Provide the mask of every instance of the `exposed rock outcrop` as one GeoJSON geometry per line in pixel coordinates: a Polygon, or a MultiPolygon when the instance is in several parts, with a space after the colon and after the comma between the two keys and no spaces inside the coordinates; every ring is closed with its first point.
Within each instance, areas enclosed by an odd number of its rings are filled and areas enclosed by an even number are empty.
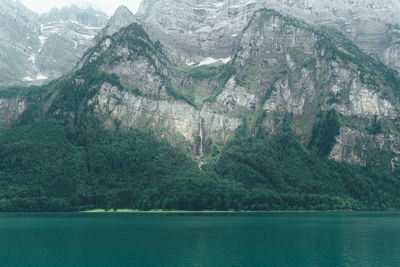
{"type": "Polygon", "coordinates": [[[391,134],[378,134],[374,135],[358,130],[345,127],[340,128],[340,134],[336,139],[336,143],[329,156],[329,158],[335,159],[336,161],[343,162],[365,166],[374,164],[384,169],[390,169],[395,170],[399,168],[400,146],[400,136],[391,134]]]}
{"type": "MultiPolygon", "coordinates": [[[[291,114],[291,128],[305,145],[309,140],[313,126],[318,120],[318,113],[335,109],[344,121],[357,118],[363,126],[356,134],[361,137],[354,142],[348,139],[354,129],[343,128],[330,157],[338,160],[356,164],[376,164],[369,155],[382,142],[388,144],[381,153],[393,153],[390,158],[378,163],[388,169],[398,156],[395,152],[400,149],[396,134],[391,132],[394,124],[388,121],[397,121],[399,114],[398,108],[399,100],[394,90],[381,77],[385,69],[372,68],[374,60],[365,55],[340,34],[334,31],[318,28],[282,15],[272,10],[262,10],[254,13],[238,38],[237,49],[230,62],[220,67],[200,67],[187,72],[176,69],[170,59],[174,57],[169,49],[155,42],[135,23],[104,39],[82,59],[79,68],[83,68],[88,64],[94,64],[98,69],[118,76],[125,90],[104,83],[100,91],[90,102],[98,113],[107,118],[107,125],[114,128],[116,120],[126,127],[150,127],[173,143],[181,143],[195,155],[208,155],[211,144],[219,143],[223,145],[231,133],[240,126],[244,117],[252,128],[256,122],[268,133],[274,133],[281,123],[280,118],[286,114],[291,114]],[[385,134],[369,138],[369,126],[374,117],[382,120],[385,134]],[[357,144],[364,141],[370,143],[363,151],[357,144]],[[206,101],[202,92],[215,95],[206,101]],[[187,94],[194,96],[192,102],[185,98],[187,94]],[[192,71],[197,71],[202,75],[190,76],[192,71]],[[265,118],[257,120],[262,112],[266,112],[265,118]]],[[[173,27],[168,20],[164,26],[173,27]]]]}
{"type": "Polygon", "coordinates": [[[5,98],[0,98],[0,128],[3,127],[8,127],[18,120],[19,116],[22,115],[26,108],[26,104],[25,100],[21,99],[17,97],[18,98],[13,98],[9,99],[5,98]]]}
{"type": "Polygon", "coordinates": [[[83,54],[86,49],[93,45],[92,41],[95,36],[105,25],[108,19],[106,14],[100,11],[91,8],[83,9],[79,8],[74,5],[60,9],[53,8],[50,12],[40,15],[30,11],[18,1],[8,0],[0,0],[0,86],[4,86],[12,84],[31,83],[43,83],[45,80],[58,77],[71,71],[83,54]]]}
{"type": "Polygon", "coordinates": [[[122,28],[127,26],[136,21],[136,19],[132,12],[126,7],[124,6],[120,6],[115,12],[113,16],[109,19],[106,26],[99,32],[94,41],[97,42],[101,40],[103,38],[107,36],[111,36],[122,28]]]}
{"type": "MultiPolygon", "coordinates": [[[[214,143],[223,146],[231,134],[243,124],[241,130],[254,134],[262,132],[262,136],[272,135],[290,129],[306,148],[310,142],[314,126],[318,125],[325,114],[333,110],[336,120],[333,124],[340,132],[338,136],[334,136],[330,158],[355,164],[377,166],[384,169],[397,170],[400,147],[399,138],[399,95],[397,87],[399,79],[396,73],[364,53],[346,38],[335,30],[314,26],[268,9],[257,10],[248,17],[232,15],[232,21],[220,21],[222,30],[227,24],[238,26],[235,21],[240,18],[247,22],[230,43],[230,48],[215,42],[214,32],[206,26],[219,16],[215,13],[227,3],[206,1],[202,4],[205,11],[197,10],[197,17],[193,19],[194,26],[182,25],[178,27],[175,21],[158,21],[174,33],[182,27],[186,30],[174,36],[188,36],[186,44],[177,42],[175,48],[162,42],[167,33],[156,38],[155,24],[142,27],[134,22],[126,26],[133,18],[125,8],[120,8],[110,23],[97,44],[87,51],[71,75],[73,80],[60,87],[54,95],[54,103],[64,103],[66,98],[80,99],[81,103],[73,103],[74,109],[67,105],[50,107],[51,115],[74,116],[75,123],[80,109],[89,118],[96,115],[110,130],[121,126],[151,129],[159,136],[199,157],[208,156],[214,143]],[[210,33],[209,42],[194,38],[210,33]],[[191,60],[190,64],[185,65],[175,64],[182,55],[182,61],[191,60]],[[199,49],[191,49],[197,41],[205,46],[199,49]],[[371,155],[376,152],[382,155],[381,160],[375,160],[371,155]],[[203,56],[213,56],[207,62],[201,61],[203,56]],[[154,29],[148,34],[144,29],[154,29]],[[197,33],[193,36],[186,29],[197,33]],[[213,45],[216,52],[210,52],[213,45]],[[229,60],[224,61],[225,55],[229,60]]],[[[158,2],[147,2],[142,8],[140,21],[151,19],[151,9],[157,8],[158,2]]],[[[242,4],[238,1],[237,8],[246,13],[257,7],[257,3],[249,2],[242,4]]],[[[200,4],[193,5],[186,13],[185,8],[189,3],[183,0],[182,23],[200,4]]]]}
{"type": "Polygon", "coordinates": [[[151,29],[161,29],[154,34],[158,37],[163,34],[167,34],[174,39],[174,44],[180,49],[174,49],[173,45],[168,47],[183,61],[199,63],[203,59],[209,57],[217,59],[230,57],[236,50],[242,29],[247,23],[253,12],[262,8],[271,8],[287,15],[301,19],[316,25],[327,25],[340,31],[367,53],[380,59],[391,67],[400,68],[400,62],[396,56],[397,46],[389,41],[393,33],[389,29],[400,23],[400,4],[398,0],[381,1],[377,0],[358,1],[348,0],[332,1],[326,0],[286,1],[274,0],[206,0],[202,1],[180,0],[143,0],[136,16],[151,29]],[[391,53],[395,56],[387,56],[391,53]]]}
{"type": "Polygon", "coordinates": [[[115,118],[127,127],[153,129],[173,143],[181,142],[189,147],[185,147],[190,150],[195,154],[202,156],[206,150],[209,151],[209,144],[218,142],[224,143],[232,132],[241,124],[240,118],[234,118],[214,112],[212,106],[206,105],[200,110],[195,109],[194,107],[182,101],[175,101],[157,100],[140,96],[136,96],[105,83],[101,87],[99,94],[89,101],[89,105],[93,105],[98,113],[105,116],[110,115],[108,123],[109,127],[113,127],[115,118]]]}

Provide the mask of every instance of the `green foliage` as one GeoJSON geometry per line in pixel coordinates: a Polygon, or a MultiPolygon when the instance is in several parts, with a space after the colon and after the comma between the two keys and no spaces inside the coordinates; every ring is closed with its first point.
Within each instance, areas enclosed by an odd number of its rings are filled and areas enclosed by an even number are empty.
{"type": "Polygon", "coordinates": [[[273,92],[276,91],[276,87],[275,89],[274,85],[271,85],[266,92],[264,96],[261,101],[261,105],[264,105],[267,100],[269,100],[273,92]]]}
{"type": "Polygon", "coordinates": [[[0,98],[14,99],[17,98],[21,100],[25,101],[26,105],[25,111],[19,119],[19,123],[22,124],[30,123],[35,121],[43,116],[43,104],[47,99],[49,95],[54,89],[56,82],[54,81],[42,86],[32,86],[24,87],[14,86],[10,87],[0,88],[0,98]]]}
{"type": "Polygon", "coordinates": [[[196,68],[191,68],[188,73],[188,78],[197,79],[201,80],[202,79],[211,79],[215,77],[218,73],[219,69],[217,66],[203,65],[204,66],[194,67],[196,68]]]}
{"type": "Polygon", "coordinates": [[[193,106],[196,107],[196,105],[194,102],[194,96],[189,97],[176,89],[173,87],[168,83],[166,85],[166,89],[167,93],[171,96],[176,100],[180,100],[184,101],[193,106]]]}
{"type": "Polygon", "coordinates": [[[228,201],[226,194],[233,194],[236,189],[229,189],[236,184],[227,184],[223,181],[205,176],[199,169],[196,163],[186,155],[173,148],[165,142],[157,140],[150,132],[143,132],[136,130],[109,132],[97,127],[96,134],[84,133],[91,136],[86,143],[79,143],[68,127],[55,121],[42,121],[34,124],[0,131],[0,198],[2,202],[1,211],[63,211],[96,208],[133,208],[144,209],[155,208],[178,209],[223,209],[228,201]]]}
{"type": "Polygon", "coordinates": [[[397,25],[390,24],[386,25],[388,26],[387,34],[389,37],[389,43],[393,45],[396,44],[400,43],[400,25],[396,24],[397,25]]]}
{"type": "Polygon", "coordinates": [[[239,209],[251,210],[364,209],[387,209],[400,207],[400,199],[397,193],[400,188],[400,182],[393,174],[383,173],[331,161],[309,153],[289,134],[267,139],[248,135],[244,126],[224,148],[214,145],[212,161],[199,168],[196,162],[164,141],[157,140],[151,133],[132,129],[110,132],[94,126],[77,129],[56,121],[43,121],[0,131],[0,211],[70,211],[96,208],[113,209],[119,208],[148,209],[216,210],[239,209]]]}
{"type": "Polygon", "coordinates": [[[378,119],[377,115],[375,115],[372,121],[371,126],[369,130],[370,133],[376,135],[374,134],[378,134],[382,133],[382,124],[380,120],[378,119]]]}
{"type": "Polygon", "coordinates": [[[84,80],[84,84],[81,86],[86,89],[95,86],[101,85],[105,82],[107,82],[114,86],[118,87],[122,91],[123,87],[120,82],[118,76],[114,74],[110,74],[96,69],[89,66],[85,66],[80,70],[75,73],[74,74],[73,78],[76,79],[80,79],[80,78],[84,80]]]}
{"type": "Polygon", "coordinates": [[[194,106],[194,100],[183,94],[179,90],[175,89],[167,75],[163,74],[158,63],[162,64],[167,69],[168,58],[163,54],[162,45],[158,40],[154,44],[142,27],[139,24],[133,23],[122,29],[111,37],[105,37],[110,38],[111,42],[106,52],[103,51],[102,45],[104,40],[100,41],[96,46],[88,50],[82,58],[90,58],[90,60],[86,60],[83,68],[73,75],[85,80],[85,89],[92,88],[96,85],[102,82],[108,82],[115,86],[117,86],[122,90],[124,89],[136,95],[143,95],[138,88],[124,88],[121,84],[117,76],[113,74],[108,74],[98,69],[99,66],[106,64],[111,65],[117,62],[121,59],[113,53],[113,48],[118,44],[128,48],[129,50],[129,57],[126,59],[134,61],[137,58],[141,57],[145,58],[154,69],[156,74],[161,78],[166,87],[167,93],[175,99],[178,100],[182,100],[194,106]],[[100,55],[93,58],[89,56],[96,53],[100,55]]]}
{"type": "Polygon", "coordinates": [[[47,88],[45,88],[38,86],[11,86],[9,87],[4,87],[0,88],[0,98],[13,98],[19,96],[19,97],[28,98],[32,96],[33,96],[39,92],[43,91],[47,88]]]}
{"type": "Polygon", "coordinates": [[[155,49],[159,51],[162,51],[163,46],[159,40],[157,40],[154,44],[155,49]]]}
{"type": "Polygon", "coordinates": [[[317,121],[313,127],[309,145],[309,149],[315,149],[318,155],[325,157],[329,155],[335,143],[335,139],[338,134],[340,134],[340,123],[338,119],[337,114],[335,110],[330,110],[325,114],[321,113],[319,117],[319,121],[317,121]]]}
{"type": "Polygon", "coordinates": [[[6,204],[2,211],[29,211],[46,210],[51,211],[71,209],[74,204],[72,199],[67,199],[72,194],[79,191],[84,181],[85,171],[84,158],[81,150],[73,146],[66,137],[63,127],[58,124],[43,121],[34,125],[24,126],[8,130],[1,131],[0,146],[0,182],[1,186],[0,193],[0,197],[6,204]]]}
{"type": "Polygon", "coordinates": [[[53,80],[48,83],[41,86],[32,85],[30,86],[16,86],[0,87],[0,98],[7,98],[9,99],[18,97],[27,100],[28,102],[31,101],[41,102],[48,94],[48,93],[52,91],[57,83],[57,80],[53,80]]]}
{"type": "Polygon", "coordinates": [[[303,64],[302,66],[304,67],[312,70],[315,69],[316,65],[316,58],[312,58],[310,59],[304,63],[303,64]]]}
{"type": "MultiPolygon", "coordinates": [[[[364,53],[352,42],[340,32],[332,28],[314,26],[293,18],[285,16],[273,10],[267,9],[262,9],[255,13],[248,25],[249,26],[259,11],[264,19],[268,19],[273,16],[282,18],[287,24],[312,32],[319,37],[316,47],[319,51],[325,51],[324,58],[328,60],[334,60],[350,66],[356,66],[360,72],[362,82],[370,85],[376,88],[380,88],[379,83],[392,89],[396,96],[400,96],[400,79],[396,71],[391,69],[381,62],[364,53]]],[[[398,26],[391,25],[389,28],[389,32],[396,39],[399,34],[398,26]]],[[[315,66],[315,59],[310,60],[303,65],[308,68],[311,68],[315,66]]]]}
{"type": "Polygon", "coordinates": [[[93,107],[87,103],[91,99],[99,92],[100,86],[106,83],[116,87],[120,90],[124,90],[117,75],[100,71],[94,66],[89,64],[71,75],[59,80],[56,84],[55,89],[49,102],[49,107],[47,111],[47,117],[56,118],[64,121],[65,124],[70,124],[74,127],[80,125],[88,126],[89,125],[99,123],[93,112],[93,107]]]}
{"type": "Polygon", "coordinates": [[[355,66],[360,72],[360,77],[362,82],[370,85],[376,88],[380,88],[379,83],[392,89],[395,95],[400,96],[400,80],[396,71],[387,67],[386,65],[361,51],[358,47],[344,36],[344,35],[333,29],[321,27],[313,30],[322,37],[317,44],[317,48],[325,48],[325,58],[329,60],[334,60],[342,62],[350,67],[355,66]]]}
{"type": "MultiPolygon", "coordinates": [[[[134,129],[120,129],[118,120],[114,120],[116,130],[110,131],[103,129],[103,120],[88,103],[98,92],[102,84],[107,83],[137,95],[143,95],[138,88],[123,88],[117,76],[99,71],[98,64],[105,61],[108,65],[119,59],[106,52],[93,60],[85,63],[83,68],[53,83],[41,87],[0,89],[0,96],[12,97],[20,96],[29,100],[28,110],[23,115],[19,125],[7,130],[0,130],[0,211],[67,211],[97,208],[111,209],[124,208],[142,209],[223,210],[231,209],[268,210],[400,209],[398,173],[386,173],[327,160],[340,129],[338,115],[332,110],[320,114],[314,126],[308,148],[317,153],[309,153],[292,135],[290,114],[278,114],[276,135],[267,134],[263,128],[267,112],[244,114],[243,123],[224,146],[212,143],[210,160],[200,168],[197,163],[187,155],[165,142],[154,137],[152,132],[134,129]]],[[[264,16],[280,16],[293,25],[304,28],[322,36],[318,45],[325,50],[324,58],[357,65],[366,83],[380,82],[395,89],[400,85],[395,74],[365,55],[341,35],[329,29],[313,27],[270,10],[264,10],[264,16]]],[[[177,90],[169,76],[159,69],[159,62],[164,65],[161,42],[152,43],[141,26],[134,23],[112,37],[111,48],[117,40],[126,43],[132,57],[142,56],[147,59],[166,86],[167,93],[175,99],[182,100],[194,106],[194,96],[177,90]]],[[[238,76],[233,60],[220,68],[213,66],[203,66],[190,69],[185,73],[192,79],[215,79],[217,85],[213,94],[207,101],[213,101],[234,74],[239,85],[243,77],[238,76]]],[[[381,123],[376,117],[369,130],[376,135],[382,131],[381,123]]],[[[275,89],[272,83],[261,102],[265,103],[275,89]]],[[[303,67],[315,68],[315,58],[306,62],[303,67]]],[[[88,51],[85,57],[101,49],[99,45],[88,51]]]]}
{"type": "Polygon", "coordinates": [[[219,78],[220,80],[220,86],[218,87],[222,88],[228,81],[234,74],[235,76],[236,70],[232,63],[228,63],[224,68],[219,78]]]}
{"type": "Polygon", "coordinates": [[[381,209],[398,208],[400,204],[400,199],[395,191],[400,189],[400,182],[394,174],[384,173],[378,173],[371,169],[365,169],[325,159],[313,154],[309,154],[291,135],[277,136],[267,139],[241,135],[236,135],[234,139],[227,144],[215,166],[216,173],[227,179],[242,183],[253,194],[251,199],[247,199],[241,204],[248,209],[287,210],[312,209],[316,210],[353,209],[381,209]]]}
{"type": "Polygon", "coordinates": [[[235,59],[234,58],[231,62],[225,65],[224,66],[222,70],[220,75],[218,77],[218,86],[216,92],[204,101],[210,102],[214,102],[216,98],[222,91],[224,87],[228,81],[236,72],[236,70],[232,63],[235,59]]]}
{"type": "Polygon", "coordinates": [[[124,90],[128,91],[128,92],[137,96],[143,96],[143,93],[137,88],[126,88],[125,86],[124,90]]]}
{"type": "Polygon", "coordinates": [[[90,69],[101,64],[99,63],[114,63],[111,61],[117,59],[114,55],[112,59],[108,53],[116,45],[117,41],[121,44],[126,44],[126,45],[130,51],[130,55],[135,57],[142,56],[148,59],[153,66],[157,67],[152,56],[157,54],[161,48],[161,44],[159,42],[154,45],[148,35],[144,30],[142,26],[136,23],[133,23],[128,26],[122,29],[118,32],[111,36],[107,36],[100,41],[94,46],[86,51],[83,56],[83,59],[86,59],[85,65],[86,66],[90,66],[90,69]],[[106,38],[111,40],[110,45],[107,52],[103,51],[103,44],[106,38]],[[90,56],[96,53],[100,54],[94,58],[90,56]],[[86,60],[89,58],[91,60],[86,60]]]}

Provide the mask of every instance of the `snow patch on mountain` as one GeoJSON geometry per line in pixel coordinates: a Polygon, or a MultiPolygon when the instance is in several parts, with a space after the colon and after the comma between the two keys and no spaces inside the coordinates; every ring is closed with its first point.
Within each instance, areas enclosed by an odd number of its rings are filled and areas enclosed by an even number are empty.
{"type": "Polygon", "coordinates": [[[208,65],[216,63],[220,63],[220,62],[224,64],[228,63],[231,59],[231,57],[224,58],[218,59],[216,59],[209,57],[203,60],[199,63],[199,66],[206,65],[208,65]]]}

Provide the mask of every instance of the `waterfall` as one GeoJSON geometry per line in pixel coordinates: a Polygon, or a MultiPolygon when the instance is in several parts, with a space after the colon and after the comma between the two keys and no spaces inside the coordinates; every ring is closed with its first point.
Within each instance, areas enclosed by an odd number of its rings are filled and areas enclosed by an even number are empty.
{"type": "Polygon", "coordinates": [[[203,155],[203,135],[202,122],[202,118],[200,114],[199,115],[199,119],[200,117],[199,124],[199,131],[200,145],[199,152],[201,158],[203,155]]]}

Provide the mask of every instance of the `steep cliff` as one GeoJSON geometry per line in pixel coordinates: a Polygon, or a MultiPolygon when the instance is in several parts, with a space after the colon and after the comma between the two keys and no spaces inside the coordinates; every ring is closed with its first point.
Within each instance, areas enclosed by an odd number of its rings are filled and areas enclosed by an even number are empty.
{"type": "MultiPolygon", "coordinates": [[[[230,64],[236,80],[256,102],[256,111],[265,110],[267,115],[262,123],[268,132],[273,132],[278,118],[285,113],[291,114],[291,127],[305,145],[310,141],[312,127],[316,125],[319,119],[317,115],[332,110],[338,112],[340,124],[358,129],[354,137],[360,143],[369,142],[363,149],[353,147],[352,153],[362,160],[359,162],[371,162],[373,147],[378,147],[381,152],[389,152],[391,159],[386,161],[385,168],[389,168],[398,156],[398,143],[389,141],[398,137],[399,96],[398,79],[395,73],[363,53],[342,35],[329,29],[317,28],[278,14],[270,9],[256,12],[242,34],[239,51],[230,64]],[[388,133],[377,138],[391,143],[387,146],[379,146],[376,141],[364,139],[363,132],[369,133],[374,120],[380,123],[380,132],[374,134],[388,133]]],[[[343,155],[334,159],[355,163],[348,154],[350,151],[341,150],[343,155]]],[[[227,96],[226,90],[232,91],[227,85],[221,92],[227,96]]],[[[240,102],[243,98],[235,104],[241,108],[247,107],[240,102]]],[[[238,98],[237,93],[232,92],[233,99],[238,98]]],[[[232,101],[228,104],[232,110],[232,101]]]]}
{"type": "MultiPolygon", "coordinates": [[[[85,73],[94,72],[107,73],[116,77],[121,82],[120,86],[111,84],[106,80],[102,83],[96,84],[96,94],[84,104],[91,106],[95,113],[106,119],[106,126],[113,128],[116,120],[126,127],[151,128],[173,143],[181,144],[195,155],[203,156],[206,144],[210,145],[213,139],[223,143],[228,137],[230,133],[240,125],[240,119],[214,111],[213,104],[204,104],[198,105],[189,97],[185,91],[179,90],[179,85],[186,74],[174,68],[165,55],[159,42],[154,43],[138,24],[133,23],[112,36],[105,37],[98,45],[87,52],[78,66],[77,79],[81,79],[83,84],[86,78],[85,73]]],[[[80,82],[75,85],[80,87],[80,82]]],[[[58,109],[54,112],[59,113],[58,109]]]]}
{"type": "Polygon", "coordinates": [[[175,52],[182,62],[192,63],[198,63],[207,58],[222,59],[229,57],[234,53],[238,43],[240,31],[247,23],[254,11],[263,8],[271,8],[283,14],[298,18],[312,24],[316,25],[333,27],[341,32],[368,54],[383,61],[390,67],[399,68],[400,62],[397,57],[398,49],[396,44],[387,41],[393,38],[393,30],[400,22],[399,18],[400,12],[398,0],[383,1],[373,0],[364,1],[342,0],[338,1],[320,0],[293,1],[289,0],[282,1],[274,0],[210,0],[203,1],[175,0],[143,0],[137,14],[138,19],[146,25],[148,30],[159,38],[166,34],[175,40],[167,47],[175,52]],[[175,49],[176,45],[180,49],[175,49]]]}
{"type": "Polygon", "coordinates": [[[128,26],[132,23],[136,21],[136,19],[132,12],[126,7],[124,6],[120,6],[115,12],[114,14],[109,20],[106,25],[97,35],[94,40],[95,43],[99,42],[102,39],[106,36],[111,36],[123,28],[128,26]]]}
{"type": "MultiPolygon", "coordinates": [[[[0,211],[75,210],[93,208],[236,209],[256,210],[341,209],[391,209],[400,207],[399,188],[400,129],[399,112],[400,81],[397,72],[363,52],[341,33],[330,28],[315,26],[269,9],[262,9],[252,13],[229,46],[232,51],[210,57],[204,51],[212,53],[211,44],[219,47],[211,38],[206,50],[187,49],[179,43],[173,47],[168,33],[147,24],[129,23],[135,19],[125,8],[120,8],[105,30],[99,34],[96,45],[87,50],[73,71],[42,87],[0,89],[0,122],[9,129],[0,129],[0,211]]],[[[188,37],[188,46],[194,45],[188,37]]],[[[243,6],[253,6],[251,1],[243,6]]]]}
{"type": "Polygon", "coordinates": [[[12,99],[4,98],[0,98],[0,127],[10,127],[13,123],[17,121],[20,116],[22,115],[25,110],[26,104],[26,102],[18,97],[14,98],[10,98],[12,99]]]}
{"type": "MultiPolygon", "coordinates": [[[[323,140],[325,133],[318,130],[321,120],[328,111],[333,110],[337,113],[338,126],[341,130],[331,137],[332,146],[324,155],[342,161],[364,165],[372,164],[387,169],[394,169],[399,155],[398,131],[399,127],[399,91],[397,74],[361,51],[340,33],[330,29],[313,26],[270,10],[265,9],[254,13],[240,34],[236,52],[228,63],[189,67],[176,67],[172,61],[170,52],[159,40],[153,40],[136,22],[112,35],[105,35],[98,44],[86,53],[77,67],[73,83],[77,90],[90,90],[90,98],[81,99],[80,105],[88,106],[95,116],[101,117],[110,129],[118,126],[148,128],[155,130],[160,136],[200,157],[209,155],[214,145],[223,146],[230,136],[245,120],[250,132],[260,131],[272,135],[279,131],[285,118],[289,118],[290,127],[302,144],[316,150],[323,141],[315,141],[316,137],[323,140]],[[119,80],[117,84],[100,80],[89,88],[81,88],[87,79],[86,74],[90,73],[106,73],[119,80]],[[371,159],[377,148],[387,157],[378,163],[371,159]],[[349,132],[344,129],[354,129],[353,144],[343,135],[349,132]],[[373,123],[380,123],[379,132],[371,132],[373,123]],[[362,149],[354,144],[369,142],[362,149]],[[388,145],[378,145],[381,141],[388,145]]],[[[54,107],[53,113],[60,114],[65,106],[54,107]]],[[[69,94],[70,87],[60,90],[69,94]]],[[[62,93],[58,98],[65,98],[62,93]]]]}
{"type": "Polygon", "coordinates": [[[83,54],[85,50],[93,45],[92,41],[95,36],[105,25],[108,19],[106,14],[100,11],[91,8],[81,9],[73,5],[69,7],[65,7],[60,9],[54,8],[50,12],[39,15],[29,10],[18,1],[6,0],[0,0],[0,86],[6,86],[11,84],[32,83],[39,84],[46,80],[58,77],[71,71],[83,54]]]}

